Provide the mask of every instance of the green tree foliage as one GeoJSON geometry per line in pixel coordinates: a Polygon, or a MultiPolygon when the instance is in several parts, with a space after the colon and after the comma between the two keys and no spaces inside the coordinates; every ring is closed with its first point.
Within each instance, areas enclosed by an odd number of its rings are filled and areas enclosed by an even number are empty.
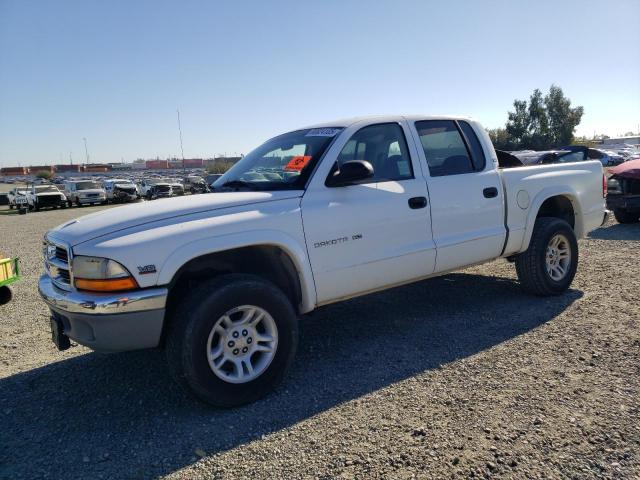
{"type": "Polygon", "coordinates": [[[572,143],[575,129],[581,120],[584,110],[581,106],[572,108],[570,100],[564,96],[562,89],[552,84],[548,93],[544,97],[539,89],[534,90],[528,101],[524,100],[514,100],[514,111],[508,113],[508,120],[504,129],[489,130],[489,134],[497,149],[516,150],[526,149],[543,150],[561,147],[572,143]]]}
{"type": "Polygon", "coordinates": [[[52,177],[52,173],[47,171],[40,171],[36,173],[36,177],[39,178],[43,179],[48,180],[52,177]]]}
{"type": "Polygon", "coordinates": [[[211,174],[223,174],[231,168],[234,164],[234,162],[224,161],[219,161],[207,167],[207,172],[211,174]]]}

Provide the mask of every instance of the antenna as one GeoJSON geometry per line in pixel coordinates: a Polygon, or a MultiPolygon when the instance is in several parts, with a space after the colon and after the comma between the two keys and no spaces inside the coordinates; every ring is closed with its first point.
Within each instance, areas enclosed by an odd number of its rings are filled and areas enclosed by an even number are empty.
{"type": "Polygon", "coordinates": [[[180,114],[179,109],[177,109],[177,120],[179,132],[180,147],[181,149],[182,161],[183,175],[186,175],[183,146],[182,133],[181,129],[180,114]]]}

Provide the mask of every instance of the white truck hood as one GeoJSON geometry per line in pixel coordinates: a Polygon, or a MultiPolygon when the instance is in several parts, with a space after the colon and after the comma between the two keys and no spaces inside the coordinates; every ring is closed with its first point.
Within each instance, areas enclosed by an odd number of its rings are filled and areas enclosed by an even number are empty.
{"type": "Polygon", "coordinates": [[[232,207],[292,198],[301,196],[303,191],[244,192],[232,192],[205,194],[171,198],[116,207],[81,217],[54,228],[48,232],[53,238],[61,240],[74,246],[92,239],[126,229],[162,220],[232,207]]]}
{"type": "Polygon", "coordinates": [[[80,195],[81,194],[97,194],[104,193],[104,190],[99,188],[95,188],[97,189],[89,189],[79,190],[76,192],[80,195]]]}

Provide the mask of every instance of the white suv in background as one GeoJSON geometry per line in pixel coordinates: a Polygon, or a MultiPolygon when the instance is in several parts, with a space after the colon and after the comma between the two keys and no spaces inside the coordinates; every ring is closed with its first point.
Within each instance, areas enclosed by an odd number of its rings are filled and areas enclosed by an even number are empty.
{"type": "Polygon", "coordinates": [[[66,181],[64,189],[69,207],[73,204],[80,206],[91,204],[105,204],[107,199],[105,189],[100,186],[97,182],[89,180],[83,180],[79,181],[66,181]]]}

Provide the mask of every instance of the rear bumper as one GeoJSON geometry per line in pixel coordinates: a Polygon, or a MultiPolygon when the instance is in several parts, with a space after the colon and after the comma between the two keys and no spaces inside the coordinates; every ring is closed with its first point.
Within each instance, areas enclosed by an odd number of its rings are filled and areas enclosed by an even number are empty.
{"type": "Polygon", "coordinates": [[[110,294],[98,294],[85,292],[61,290],[54,285],[49,276],[45,274],[39,279],[39,292],[54,316],[60,320],[63,326],[63,333],[78,343],[97,351],[112,352],[152,348],[159,345],[164,319],[166,300],[168,292],[167,288],[157,288],[110,294]]]}

